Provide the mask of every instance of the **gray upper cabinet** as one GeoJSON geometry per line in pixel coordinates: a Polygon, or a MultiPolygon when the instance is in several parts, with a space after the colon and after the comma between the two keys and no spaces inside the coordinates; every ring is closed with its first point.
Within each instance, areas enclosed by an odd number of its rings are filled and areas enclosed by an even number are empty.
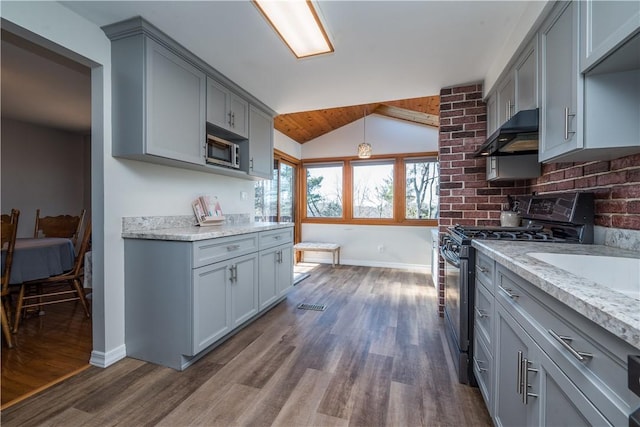
{"type": "Polygon", "coordinates": [[[570,2],[568,3],[559,3],[545,22],[540,32],[541,62],[540,66],[541,104],[539,145],[539,159],[544,162],[583,147],[583,80],[578,68],[578,22],[580,2],[570,2]]]}
{"type": "Polygon", "coordinates": [[[243,99],[213,79],[207,77],[207,96],[206,121],[243,138],[248,138],[248,102],[243,99]]]}
{"type": "Polygon", "coordinates": [[[111,41],[112,67],[112,109],[113,133],[112,152],[114,156],[219,174],[245,179],[270,179],[273,154],[273,118],[275,112],[141,17],[136,17],[101,28],[111,41]],[[217,136],[236,141],[240,146],[241,156],[239,170],[207,164],[205,160],[206,134],[208,130],[217,136]],[[254,108],[254,136],[250,137],[249,103],[254,108]],[[250,155],[254,160],[251,168],[250,155]]]}
{"type": "Polygon", "coordinates": [[[113,156],[148,160],[147,156],[154,156],[159,162],[176,160],[200,165],[204,165],[205,114],[206,78],[204,73],[165,47],[150,38],[141,34],[131,37],[115,40],[112,45],[113,101],[113,156]]]}
{"type": "Polygon", "coordinates": [[[273,120],[272,116],[266,114],[252,105],[249,106],[249,168],[248,174],[252,176],[271,180],[273,172],[273,120]]]}
{"type": "Polygon", "coordinates": [[[580,27],[581,38],[583,42],[580,52],[580,68],[582,72],[588,71],[640,30],[640,1],[601,1],[587,0],[582,5],[580,27]]]}
{"type": "Polygon", "coordinates": [[[497,102],[497,95],[494,93],[488,97],[486,101],[487,115],[487,136],[489,136],[498,129],[499,123],[498,125],[497,102]]]}

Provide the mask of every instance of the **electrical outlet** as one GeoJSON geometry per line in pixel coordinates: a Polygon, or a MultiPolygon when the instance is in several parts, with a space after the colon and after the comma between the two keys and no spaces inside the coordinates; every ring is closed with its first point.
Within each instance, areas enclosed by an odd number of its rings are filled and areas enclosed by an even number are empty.
{"type": "Polygon", "coordinates": [[[241,191],[240,194],[240,199],[244,201],[245,200],[247,200],[247,192],[245,191],[241,191]]]}
{"type": "Polygon", "coordinates": [[[384,253],[384,245],[380,244],[382,245],[378,245],[378,252],[382,253],[383,251],[384,253]]]}

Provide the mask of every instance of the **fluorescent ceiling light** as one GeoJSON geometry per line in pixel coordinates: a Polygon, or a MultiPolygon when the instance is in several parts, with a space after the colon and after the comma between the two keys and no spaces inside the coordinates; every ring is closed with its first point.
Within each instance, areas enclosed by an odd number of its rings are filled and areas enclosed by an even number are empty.
{"type": "Polygon", "coordinates": [[[316,55],[333,52],[333,47],[311,2],[307,0],[253,0],[258,8],[278,34],[292,51],[297,58],[301,58],[316,55]]]}

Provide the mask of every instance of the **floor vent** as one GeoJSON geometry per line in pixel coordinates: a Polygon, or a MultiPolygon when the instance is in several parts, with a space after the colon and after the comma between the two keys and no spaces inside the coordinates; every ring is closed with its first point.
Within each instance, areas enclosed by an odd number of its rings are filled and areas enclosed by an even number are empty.
{"type": "Polygon", "coordinates": [[[319,311],[323,311],[327,308],[325,304],[316,304],[300,303],[297,307],[298,309],[311,310],[319,311]]]}

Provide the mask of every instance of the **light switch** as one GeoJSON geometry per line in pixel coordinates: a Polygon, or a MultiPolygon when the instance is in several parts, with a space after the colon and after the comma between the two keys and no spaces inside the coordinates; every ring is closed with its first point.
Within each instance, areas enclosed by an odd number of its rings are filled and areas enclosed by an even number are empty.
{"type": "Polygon", "coordinates": [[[240,195],[241,200],[247,200],[247,192],[243,191],[242,192],[241,190],[240,195]]]}

